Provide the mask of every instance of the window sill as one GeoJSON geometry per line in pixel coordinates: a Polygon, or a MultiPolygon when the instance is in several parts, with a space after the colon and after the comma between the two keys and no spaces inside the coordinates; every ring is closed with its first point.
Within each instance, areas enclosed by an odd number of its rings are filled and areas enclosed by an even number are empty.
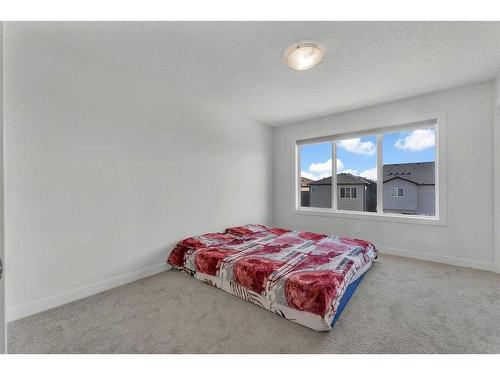
{"type": "Polygon", "coordinates": [[[369,212],[349,211],[339,210],[335,211],[331,209],[304,207],[293,210],[292,214],[315,216],[337,217],[341,218],[362,220],[377,221],[392,222],[408,224],[416,224],[431,225],[446,226],[444,218],[419,216],[412,216],[401,214],[382,214],[369,212]]]}

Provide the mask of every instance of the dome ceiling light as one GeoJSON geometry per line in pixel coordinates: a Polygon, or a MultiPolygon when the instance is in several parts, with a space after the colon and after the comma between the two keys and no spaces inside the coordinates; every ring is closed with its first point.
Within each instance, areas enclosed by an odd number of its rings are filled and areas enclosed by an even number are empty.
{"type": "Polygon", "coordinates": [[[325,48],[321,44],[313,42],[303,42],[290,46],[292,47],[288,48],[284,55],[283,61],[288,67],[292,69],[301,71],[310,69],[319,64],[324,59],[325,53],[325,48]]]}

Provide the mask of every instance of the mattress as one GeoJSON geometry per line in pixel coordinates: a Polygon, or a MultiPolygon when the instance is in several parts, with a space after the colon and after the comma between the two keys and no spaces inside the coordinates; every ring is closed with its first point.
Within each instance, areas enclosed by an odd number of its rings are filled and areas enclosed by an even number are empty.
{"type": "Polygon", "coordinates": [[[375,246],[367,241],[341,236],[329,235],[271,227],[257,224],[251,224],[242,226],[228,228],[222,233],[209,233],[184,239],[178,243],[168,257],[168,264],[204,282],[277,314],[284,318],[318,331],[326,331],[330,330],[360,282],[364,274],[371,266],[377,255],[375,246]]]}

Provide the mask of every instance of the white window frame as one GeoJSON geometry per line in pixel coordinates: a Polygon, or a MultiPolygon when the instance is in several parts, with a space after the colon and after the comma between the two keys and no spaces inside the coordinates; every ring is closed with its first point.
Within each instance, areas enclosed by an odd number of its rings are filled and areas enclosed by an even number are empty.
{"type": "Polygon", "coordinates": [[[405,121],[393,122],[397,125],[375,127],[370,129],[346,133],[340,133],[310,138],[296,138],[293,145],[295,152],[295,167],[296,191],[295,208],[293,213],[298,214],[318,216],[331,216],[344,218],[432,225],[446,225],[446,214],[447,210],[446,203],[447,180],[445,164],[445,157],[446,153],[445,144],[446,114],[442,113],[437,115],[423,116],[405,121]],[[383,134],[394,132],[406,131],[425,128],[433,127],[435,131],[436,142],[435,161],[435,216],[409,215],[383,212],[383,178],[382,174],[383,156],[383,134]],[[337,205],[337,190],[336,145],[338,140],[356,138],[375,135],[377,142],[377,212],[338,210],[337,205]],[[300,176],[301,172],[300,153],[300,145],[317,143],[332,142],[332,208],[300,207],[300,176]]]}
{"type": "Polygon", "coordinates": [[[356,191],[356,188],[354,187],[350,187],[340,186],[339,189],[344,189],[344,193],[345,191],[344,197],[341,196],[341,193],[339,193],[339,199],[357,199],[357,192],[355,193],[356,197],[354,197],[352,196],[352,192],[353,190],[356,191]],[[349,197],[347,197],[347,189],[349,189],[349,197]]]}
{"type": "Polygon", "coordinates": [[[399,198],[404,197],[404,187],[392,187],[391,190],[391,197],[395,198],[399,198]],[[399,189],[401,189],[403,193],[402,195],[399,195],[399,189]],[[396,190],[396,195],[394,195],[394,191],[396,190]]]}
{"type": "Polygon", "coordinates": [[[340,187],[340,194],[339,198],[342,199],[347,199],[346,196],[345,191],[346,193],[346,187],[340,187]],[[344,196],[342,198],[342,188],[344,192],[344,196]]]}
{"type": "Polygon", "coordinates": [[[350,187],[348,188],[346,188],[345,191],[345,199],[351,199],[351,191],[350,187]]]}

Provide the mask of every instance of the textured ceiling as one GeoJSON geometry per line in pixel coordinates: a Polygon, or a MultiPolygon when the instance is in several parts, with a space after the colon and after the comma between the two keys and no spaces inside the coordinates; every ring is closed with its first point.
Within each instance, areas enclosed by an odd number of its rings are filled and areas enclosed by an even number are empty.
{"type": "Polygon", "coordinates": [[[62,43],[104,60],[150,75],[166,85],[177,87],[216,103],[231,107],[249,117],[270,125],[280,125],[295,121],[324,115],[494,78],[500,66],[500,22],[199,22],[122,22],[94,23],[79,22],[75,23],[8,23],[7,32],[33,33],[44,38],[46,42],[62,43]],[[282,52],[292,44],[304,40],[319,41],[327,47],[326,59],[314,69],[302,72],[292,71],[282,63],[282,52]]]}

